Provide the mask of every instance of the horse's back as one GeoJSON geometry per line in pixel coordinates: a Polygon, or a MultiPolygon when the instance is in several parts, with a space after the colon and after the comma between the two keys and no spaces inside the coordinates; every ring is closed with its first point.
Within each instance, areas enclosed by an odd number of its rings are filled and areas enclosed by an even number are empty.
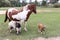
{"type": "Polygon", "coordinates": [[[10,8],[8,9],[8,13],[11,12],[12,14],[13,15],[18,13],[18,10],[14,8],[10,8]]]}

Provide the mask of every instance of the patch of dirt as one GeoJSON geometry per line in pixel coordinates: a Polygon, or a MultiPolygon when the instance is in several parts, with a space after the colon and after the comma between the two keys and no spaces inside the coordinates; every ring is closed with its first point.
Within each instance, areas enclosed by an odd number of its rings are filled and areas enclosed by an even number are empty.
{"type": "Polygon", "coordinates": [[[0,14],[5,14],[6,13],[5,9],[3,12],[1,9],[0,14]]]}
{"type": "Polygon", "coordinates": [[[46,40],[46,38],[40,37],[36,37],[38,38],[34,38],[34,40],[46,40]]]}
{"type": "Polygon", "coordinates": [[[41,37],[36,37],[38,38],[34,38],[34,40],[60,40],[60,37],[51,37],[47,38],[41,37]]]}

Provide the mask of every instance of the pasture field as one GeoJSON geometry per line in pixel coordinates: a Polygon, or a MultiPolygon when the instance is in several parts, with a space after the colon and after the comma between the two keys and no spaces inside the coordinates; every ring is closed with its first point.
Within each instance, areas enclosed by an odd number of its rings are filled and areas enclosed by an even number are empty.
{"type": "MultiPolygon", "coordinates": [[[[26,32],[23,30],[23,26],[22,28],[22,32],[18,35],[17,36],[15,32],[9,33],[8,28],[8,21],[5,23],[4,24],[5,15],[3,14],[0,15],[0,40],[9,40],[7,39],[12,40],[34,40],[34,38],[39,37],[45,37],[46,38],[51,37],[55,37],[60,36],[60,12],[37,12],[37,14],[33,14],[35,13],[31,14],[31,15],[27,23],[27,26],[28,32],[26,32]],[[42,34],[38,32],[37,25],[38,23],[42,23],[46,25],[46,34],[42,34]]],[[[49,8],[51,11],[52,9],[51,7],[51,9],[49,8]]],[[[46,9],[46,8],[45,7],[45,9],[46,9]]],[[[54,11],[54,8],[53,9],[54,11]]],[[[56,9],[57,9],[57,8],[56,7],[56,9]]],[[[38,8],[38,10],[39,10],[39,9],[38,8]]],[[[41,10],[41,9],[40,8],[40,10],[41,10]]]]}

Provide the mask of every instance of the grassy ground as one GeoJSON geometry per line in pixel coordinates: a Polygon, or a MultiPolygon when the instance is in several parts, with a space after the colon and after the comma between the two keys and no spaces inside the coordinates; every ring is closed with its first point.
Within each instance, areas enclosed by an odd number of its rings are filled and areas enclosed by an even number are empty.
{"type": "Polygon", "coordinates": [[[11,40],[21,40],[19,39],[24,40],[33,40],[34,37],[49,37],[53,36],[51,37],[56,36],[60,36],[60,30],[59,32],[60,28],[60,13],[58,12],[43,12],[41,13],[37,13],[36,15],[34,14],[31,15],[28,21],[27,27],[28,31],[29,32],[25,32],[23,29],[23,26],[22,29],[22,33],[21,31],[20,35],[17,36],[15,33],[16,32],[10,33],[9,33],[7,29],[8,29],[8,22],[4,23],[4,15],[0,15],[0,40],[10,39],[11,40]],[[46,34],[43,34],[43,36],[40,32],[39,34],[37,30],[37,25],[38,23],[42,23],[46,25],[46,34]]]}

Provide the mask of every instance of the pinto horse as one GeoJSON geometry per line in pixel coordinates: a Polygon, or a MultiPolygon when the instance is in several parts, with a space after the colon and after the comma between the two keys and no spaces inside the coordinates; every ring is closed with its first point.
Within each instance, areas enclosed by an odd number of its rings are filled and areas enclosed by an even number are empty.
{"type": "MultiPolygon", "coordinates": [[[[27,4],[27,5],[22,8],[23,9],[18,10],[14,8],[10,8],[6,11],[5,16],[5,20],[4,21],[5,23],[8,19],[9,21],[13,20],[12,18],[12,14],[13,15],[19,14],[17,13],[24,11],[22,10],[27,8],[28,9],[32,9],[33,8],[34,9],[33,12],[36,13],[36,5],[34,4],[27,4]]],[[[17,21],[16,18],[15,20],[17,21]]]]}
{"type": "MultiPolygon", "coordinates": [[[[24,14],[26,15],[26,18],[23,20],[22,21],[20,19],[14,18],[13,16],[18,14],[23,14],[19,12],[15,13],[17,10],[14,13],[11,12],[9,12],[9,10],[7,11],[7,13],[6,13],[6,18],[5,19],[8,18],[11,21],[11,20],[14,20],[14,21],[21,21],[21,22],[23,21],[24,22],[24,25],[25,26],[24,29],[25,31],[27,31],[26,24],[28,19],[29,19],[29,16],[31,15],[32,12],[34,12],[36,14],[36,5],[35,4],[29,4],[28,6],[26,6],[26,9],[23,8],[23,11],[20,12],[23,12],[25,10],[27,11],[27,10],[30,10],[30,11],[28,11],[28,13],[26,12],[26,14],[24,13],[22,16],[23,16],[24,14]],[[9,12],[9,13],[8,13],[9,12]],[[14,13],[15,13],[15,14],[14,13]]],[[[5,21],[6,21],[6,20],[5,21]]]]}

